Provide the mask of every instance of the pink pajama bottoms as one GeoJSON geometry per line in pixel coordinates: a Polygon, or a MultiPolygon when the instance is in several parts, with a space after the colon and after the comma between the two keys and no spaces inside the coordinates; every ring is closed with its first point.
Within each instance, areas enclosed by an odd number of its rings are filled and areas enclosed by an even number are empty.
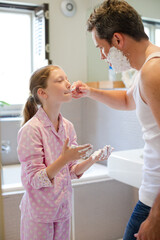
{"type": "Polygon", "coordinates": [[[62,222],[44,223],[35,222],[30,219],[30,218],[24,216],[22,217],[21,218],[21,240],[70,240],[70,219],[68,219],[62,222]]]}

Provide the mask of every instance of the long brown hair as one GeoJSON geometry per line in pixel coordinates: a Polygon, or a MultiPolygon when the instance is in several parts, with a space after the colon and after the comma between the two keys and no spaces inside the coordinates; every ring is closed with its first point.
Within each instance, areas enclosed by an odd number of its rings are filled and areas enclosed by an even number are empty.
{"type": "Polygon", "coordinates": [[[22,126],[30,119],[33,117],[38,110],[38,106],[42,105],[42,103],[41,103],[37,93],[38,89],[41,88],[45,89],[47,86],[47,81],[51,71],[61,67],[54,65],[48,65],[37,70],[33,73],[30,79],[29,89],[30,91],[30,95],[27,100],[24,106],[23,111],[23,119],[22,126]]]}

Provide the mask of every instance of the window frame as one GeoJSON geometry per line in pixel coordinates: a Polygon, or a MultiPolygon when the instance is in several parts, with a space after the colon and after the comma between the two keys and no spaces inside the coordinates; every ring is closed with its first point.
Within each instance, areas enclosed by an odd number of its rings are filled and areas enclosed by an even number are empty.
{"type": "MultiPolygon", "coordinates": [[[[33,37],[33,21],[34,13],[36,16],[37,12],[43,11],[44,19],[44,26],[45,33],[44,31],[45,38],[44,36],[45,47],[44,45],[45,51],[45,57],[46,61],[48,64],[52,64],[52,60],[50,58],[50,53],[49,34],[49,5],[48,3],[44,3],[40,5],[32,4],[28,3],[30,4],[15,3],[11,2],[10,3],[0,2],[0,9],[6,11],[19,12],[27,12],[31,14],[32,20],[31,32],[33,37]]],[[[9,117],[20,117],[23,105],[24,104],[16,104],[4,105],[0,104],[0,118],[9,117]]],[[[34,54],[32,50],[32,56],[31,71],[33,71],[33,68],[34,54]]],[[[32,37],[31,41],[33,47],[33,45],[34,39],[32,37]]],[[[1,101],[4,99],[0,99],[1,101]]]]}
{"type": "Polygon", "coordinates": [[[158,27],[160,30],[160,19],[154,19],[150,18],[142,17],[143,25],[149,28],[150,32],[150,36],[148,36],[150,41],[154,44],[155,44],[155,31],[158,27]]]}

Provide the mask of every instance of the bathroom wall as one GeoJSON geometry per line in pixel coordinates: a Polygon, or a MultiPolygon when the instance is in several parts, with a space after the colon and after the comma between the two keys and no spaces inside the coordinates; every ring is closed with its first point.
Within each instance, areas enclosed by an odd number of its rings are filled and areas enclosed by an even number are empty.
{"type": "Polygon", "coordinates": [[[141,16],[150,18],[159,19],[160,19],[159,11],[160,7],[160,1],[158,0],[143,0],[139,1],[131,0],[127,0],[127,2],[133,6],[139,13],[141,16]]]}
{"type": "Polygon", "coordinates": [[[72,103],[66,103],[63,107],[62,111],[64,116],[73,122],[77,133],[78,139],[79,144],[89,143],[93,144],[95,150],[101,148],[107,144],[113,146],[115,151],[131,149],[139,148],[143,148],[144,144],[142,137],[142,133],[141,128],[137,119],[135,111],[118,111],[110,108],[103,104],[93,100],[86,98],[82,98],[84,99],[76,100],[72,101],[72,103]]]}
{"type": "Polygon", "coordinates": [[[135,111],[120,111],[112,109],[108,107],[102,103],[97,102],[90,99],[82,99],[82,130],[83,131],[82,138],[82,142],[90,142],[94,145],[95,149],[102,148],[105,144],[109,144],[114,147],[115,151],[131,149],[138,148],[142,148],[144,145],[144,141],[143,143],[141,128],[137,119],[135,111]]]}
{"type": "MultiPolygon", "coordinates": [[[[160,19],[159,11],[160,5],[160,1],[158,0],[140,0],[142,1],[134,0],[126,0],[126,2],[127,2],[131,5],[138,11],[140,15],[151,18],[160,19]]],[[[104,1],[105,0],[88,0],[88,7],[93,9],[96,6],[104,1]]]]}

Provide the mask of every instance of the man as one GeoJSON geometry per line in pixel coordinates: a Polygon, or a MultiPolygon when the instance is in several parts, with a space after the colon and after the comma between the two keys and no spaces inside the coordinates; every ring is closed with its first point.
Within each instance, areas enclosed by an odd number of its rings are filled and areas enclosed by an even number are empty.
{"type": "Polygon", "coordinates": [[[117,90],[103,90],[90,88],[85,84],[79,81],[73,84],[74,89],[73,94],[73,98],[88,97],[101,102],[113,108],[120,110],[132,110],[136,109],[136,113],[142,127],[143,137],[145,143],[143,156],[144,160],[143,179],[142,184],[139,190],[139,200],[127,225],[123,240],[154,240],[160,240],[160,196],[156,197],[160,189],[160,48],[152,44],[145,33],[141,18],[134,8],[133,8],[126,2],[122,0],[108,0],[101,4],[91,15],[87,23],[88,31],[92,33],[92,37],[95,45],[100,51],[101,59],[106,61],[118,72],[125,71],[131,68],[138,70],[135,82],[131,88],[125,91],[117,90]],[[154,207],[150,210],[154,202],[155,201],[154,207]],[[157,223],[153,219],[157,218],[157,223]],[[150,228],[147,227],[150,223],[150,228]]]}

